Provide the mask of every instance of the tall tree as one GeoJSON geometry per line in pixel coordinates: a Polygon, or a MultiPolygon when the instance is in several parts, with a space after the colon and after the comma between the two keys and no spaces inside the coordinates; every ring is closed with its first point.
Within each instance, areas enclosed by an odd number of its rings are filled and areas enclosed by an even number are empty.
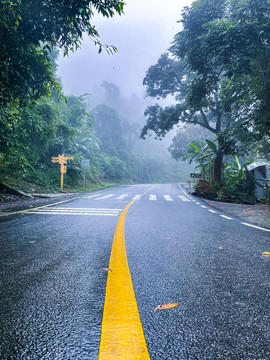
{"type": "Polygon", "coordinates": [[[169,107],[161,108],[158,104],[148,107],[144,114],[148,117],[147,122],[142,130],[141,135],[143,137],[150,131],[154,131],[158,137],[162,137],[176,125],[180,122],[189,124],[198,125],[206,129],[216,136],[217,146],[217,150],[214,165],[214,181],[220,183],[222,179],[222,167],[224,154],[233,154],[235,151],[235,145],[239,139],[236,131],[236,124],[234,118],[224,110],[223,103],[222,82],[220,78],[220,87],[214,90],[202,101],[200,97],[200,85],[193,80],[196,74],[186,70],[182,59],[173,58],[168,54],[163,54],[156,65],[151,66],[147,72],[143,82],[147,87],[147,95],[164,98],[172,94],[178,103],[169,107]]]}

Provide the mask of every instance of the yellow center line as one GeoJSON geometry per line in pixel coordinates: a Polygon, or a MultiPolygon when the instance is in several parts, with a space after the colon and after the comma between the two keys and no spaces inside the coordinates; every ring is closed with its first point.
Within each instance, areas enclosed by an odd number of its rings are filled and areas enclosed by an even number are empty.
{"type": "Polygon", "coordinates": [[[153,188],[157,186],[158,185],[153,185],[145,191],[142,195],[144,195],[153,189],[153,188]]]}
{"type": "Polygon", "coordinates": [[[124,227],[126,214],[129,208],[135,201],[133,199],[125,208],[121,214],[115,232],[112,248],[109,266],[112,271],[108,273],[104,310],[102,324],[101,339],[99,353],[99,360],[150,360],[141,322],[134,291],[126,254],[124,231],[124,227]]]}

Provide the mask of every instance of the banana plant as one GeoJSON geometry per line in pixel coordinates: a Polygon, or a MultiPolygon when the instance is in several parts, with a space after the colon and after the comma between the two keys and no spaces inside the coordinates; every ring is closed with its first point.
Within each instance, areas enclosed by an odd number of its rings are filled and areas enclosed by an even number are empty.
{"type": "Polygon", "coordinates": [[[234,161],[229,164],[225,166],[225,171],[224,169],[225,176],[226,176],[233,179],[235,182],[239,182],[240,180],[244,179],[248,170],[247,167],[250,164],[254,161],[251,157],[251,159],[245,158],[246,162],[245,163],[241,165],[237,156],[235,156],[235,161],[234,161]]]}
{"type": "Polygon", "coordinates": [[[202,148],[201,148],[197,145],[193,143],[189,143],[190,148],[191,146],[190,153],[183,159],[189,159],[189,163],[196,162],[197,164],[196,169],[200,169],[202,173],[204,178],[208,178],[209,181],[212,181],[212,174],[213,164],[216,157],[217,152],[217,148],[215,143],[207,139],[206,140],[206,145],[202,148]]]}

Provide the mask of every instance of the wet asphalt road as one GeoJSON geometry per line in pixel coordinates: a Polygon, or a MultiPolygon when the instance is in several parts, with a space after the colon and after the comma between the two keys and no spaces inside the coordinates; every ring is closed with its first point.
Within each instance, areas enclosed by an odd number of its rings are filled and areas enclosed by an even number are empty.
{"type": "MultiPolygon", "coordinates": [[[[142,324],[151,360],[204,359],[270,360],[270,258],[260,255],[265,251],[270,251],[270,233],[245,226],[236,218],[228,219],[210,211],[203,202],[185,201],[177,195],[184,195],[177,185],[158,185],[133,204],[128,211],[126,218],[125,233],[127,255],[142,324]],[[176,301],[180,305],[172,309],[153,311],[158,305],[176,301]]],[[[108,266],[115,228],[121,211],[133,198],[150,188],[147,184],[112,188],[89,194],[94,197],[79,199],[47,208],[49,213],[20,215],[0,224],[1,291],[0,296],[1,359],[97,359],[98,355],[107,273],[104,268],[108,266]],[[87,214],[88,208],[111,209],[102,211],[104,215],[87,214]],[[113,195],[103,199],[107,195],[113,195]]]]}

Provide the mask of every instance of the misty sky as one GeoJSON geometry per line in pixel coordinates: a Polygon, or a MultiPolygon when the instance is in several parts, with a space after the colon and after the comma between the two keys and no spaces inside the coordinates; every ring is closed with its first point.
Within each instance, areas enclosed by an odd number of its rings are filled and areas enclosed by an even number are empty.
{"type": "Polygon", "coordinates": [[[85,38],[81,49],[65,58],[60,57],[58,62],[59,66],[58,73],[62,80],[64,93],[68,95],[72,94],[77,95],[90,92],[95,86],[99,86],[104,80],[115,83],[120,89],[123,96],[128,98],[133,93],[141,97],[144,95],[144,89],[142,85],[142,81],[149,66],[155,64],[161,54],[169,48],[175,34],[180,31],[180,24],[176,22],[181,19],[181,9],[185,6],[189,6],[193,0],[126,0],[125,13],[121,17],[117,15],[112,19],[108,19],[100,17],[93,22],[100,33],[102,43],[111,44],[115,45],[118,49],[118,53],[109,56],[105,50],[98,55],[98,48],[87,38],[85,38]]]}

